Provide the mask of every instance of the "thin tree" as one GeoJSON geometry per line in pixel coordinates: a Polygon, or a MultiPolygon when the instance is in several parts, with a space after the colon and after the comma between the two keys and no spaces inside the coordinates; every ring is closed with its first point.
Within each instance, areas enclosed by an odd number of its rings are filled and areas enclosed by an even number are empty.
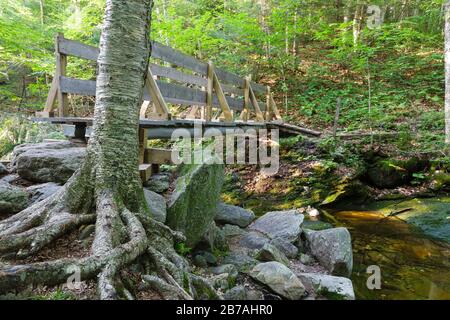
{"type": "Polygon", "coordinates": [[[445,140],[447,145],[450,145],[450,0],[446,2],[444,10],[445,18],[445,135],[446,139],[445,140]]]}
{"type": "Polygon", "coordinates": [[[98,277],[98,288],[101,299],[112,299],[120,297],[116,288],[121,283],[120,270],[140,257],[157,276],[145,275],[141,277],[153,288],[167,298],[195,299],[196,286],[208,286],[203,279],[189,273],[187,262],[174,251],[174,241],[184,241],[183,235],[152,219],[145,200],[138,170],[139,157],[138,146],[139,113],[151,47],[149,38],[150,30],[152,0],[107,0],[103,29],[100,41],[93,133],[87,147],[87,155],[81,167],[57,193],[23,211],[0,222],[0,254],[20,259],[33,255],[52,242],[83,225],[95,222],[95,235],[89,256],[82,258],[71,258],[21,265],[0,266],[0,291],[16,290],[24,286],[41,284],[54,285],[65,282],[76,269],[80,272],[82,280],[98,277]]]}

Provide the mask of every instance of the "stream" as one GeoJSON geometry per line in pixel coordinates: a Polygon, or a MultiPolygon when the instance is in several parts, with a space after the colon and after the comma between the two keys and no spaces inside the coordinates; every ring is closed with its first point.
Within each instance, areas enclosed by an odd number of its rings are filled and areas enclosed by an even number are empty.
{"type": "Polygon", "coordinates": [[[450,235],[450,199],[433,198],[435,199],[414,199],[400,202],[388,201],[382,201],[363,206],[346,205],[324,211],[325,219],[337,226],[343,226],[348,228],[352,236],[354,265],[352,279],[357,299],[450,299],[450,243],[448,239],[450,235]],[[373,273],[367,274],[367,268],[372,265],[380,266],[381,276],[381,289],[369,290],[366,283],[368,278],[373,273]],[[407,210],[399,215],[394,214],[403,210],[407,210]]]}

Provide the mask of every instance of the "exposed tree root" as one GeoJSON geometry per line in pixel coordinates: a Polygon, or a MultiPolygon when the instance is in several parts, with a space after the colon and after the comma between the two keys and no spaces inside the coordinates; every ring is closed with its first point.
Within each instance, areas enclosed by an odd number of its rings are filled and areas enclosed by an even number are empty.
{"type": "MultiPolygon", "coordinates": [[[[131,293],[124,287],[118,295],[117,284],[121,283],[120,272],[124,267],[134,262],[138,257],[142,257],[155,275],[145,275],[141,278],[149,287],[159,292],[164,298],[193,300],[196,293],[195,287],[201,284],[202,288],[209,284],[189,272],[189,266],[186,260],[177,254],[174,249],[174,241],[183,241],[184,237],[181,233],[173,231],[165,225],[150,218],[146,212],[131,213],[122,203],[114,199],[113,192],[105,191],[97,195],[96,214],[72,214],[57,202],[64,198],[62,193],[1,222],[3,230],[0,236],[0,252],[6,257],[24,258],[37,252],[53,241],[82,225],[96,223],[95,236],[89,257],[75,259],[64,259],[21,265],[8,266],[0,268],[0,294],[12,290],[19,290],[29,285],[55,285],[66,282],[75,272],[79,272],[82,281],[98,276],[98,292],[101,299],[133,298],[131,293]]],[[[208,287],[208,291],[215,291],[208,287]]]]}

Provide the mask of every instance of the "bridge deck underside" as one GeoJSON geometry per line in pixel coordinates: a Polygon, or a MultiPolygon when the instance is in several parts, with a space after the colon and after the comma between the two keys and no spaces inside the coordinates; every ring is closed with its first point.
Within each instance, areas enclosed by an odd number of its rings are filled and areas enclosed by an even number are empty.
{"type": "MultiPolygon", "coordinates": [[[[213,128],[225,133],[227,129],[241,129],[245,131],[249,129],[278,129],[281,136],[290,136],[301,135],[313,137],[319,137],[321,133],[313,130],[275,121],[271,122],[245,122],[241,121],[231,122],[215,122],[217,121],[208,122],[200,120],[187,120],[183,119],[171,120],[156,120],[140,119],[140,127],[148,129],[148,138],[153,139],[170,139],[175,129],[187,129],[193,137],[196,126],[204,132],[209,129],[213,128]]],[[[93,118],[59,117],[50,117],[48,118],[33,118],[33,121],[40,122],[47,122],[55,124],[60,124],[73,125],[76,127],[91,127],[93,123],[93,118]]]]}

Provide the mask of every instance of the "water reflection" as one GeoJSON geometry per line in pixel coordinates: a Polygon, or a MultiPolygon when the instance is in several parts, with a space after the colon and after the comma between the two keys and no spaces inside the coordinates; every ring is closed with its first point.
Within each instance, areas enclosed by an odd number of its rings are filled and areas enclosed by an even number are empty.
{"type": "Polygon", "coordinates": [[[450,299],[450,245],[442,241],[431,239],[408,224],[394,217],[387,218],[382,214],[376,211],[336,211],[331,214],[336,218],[337,224],[347,227],[352,235],[354,254],[354,272],[352,278],[355,287],[355,291],[358,299],[450,299]],[[369,290],[366,285],[367,278],[371,275],[366,273],[367,267],[371,265],[377,265],[381,268],[382,280],[382,290],[369,290]]]}

